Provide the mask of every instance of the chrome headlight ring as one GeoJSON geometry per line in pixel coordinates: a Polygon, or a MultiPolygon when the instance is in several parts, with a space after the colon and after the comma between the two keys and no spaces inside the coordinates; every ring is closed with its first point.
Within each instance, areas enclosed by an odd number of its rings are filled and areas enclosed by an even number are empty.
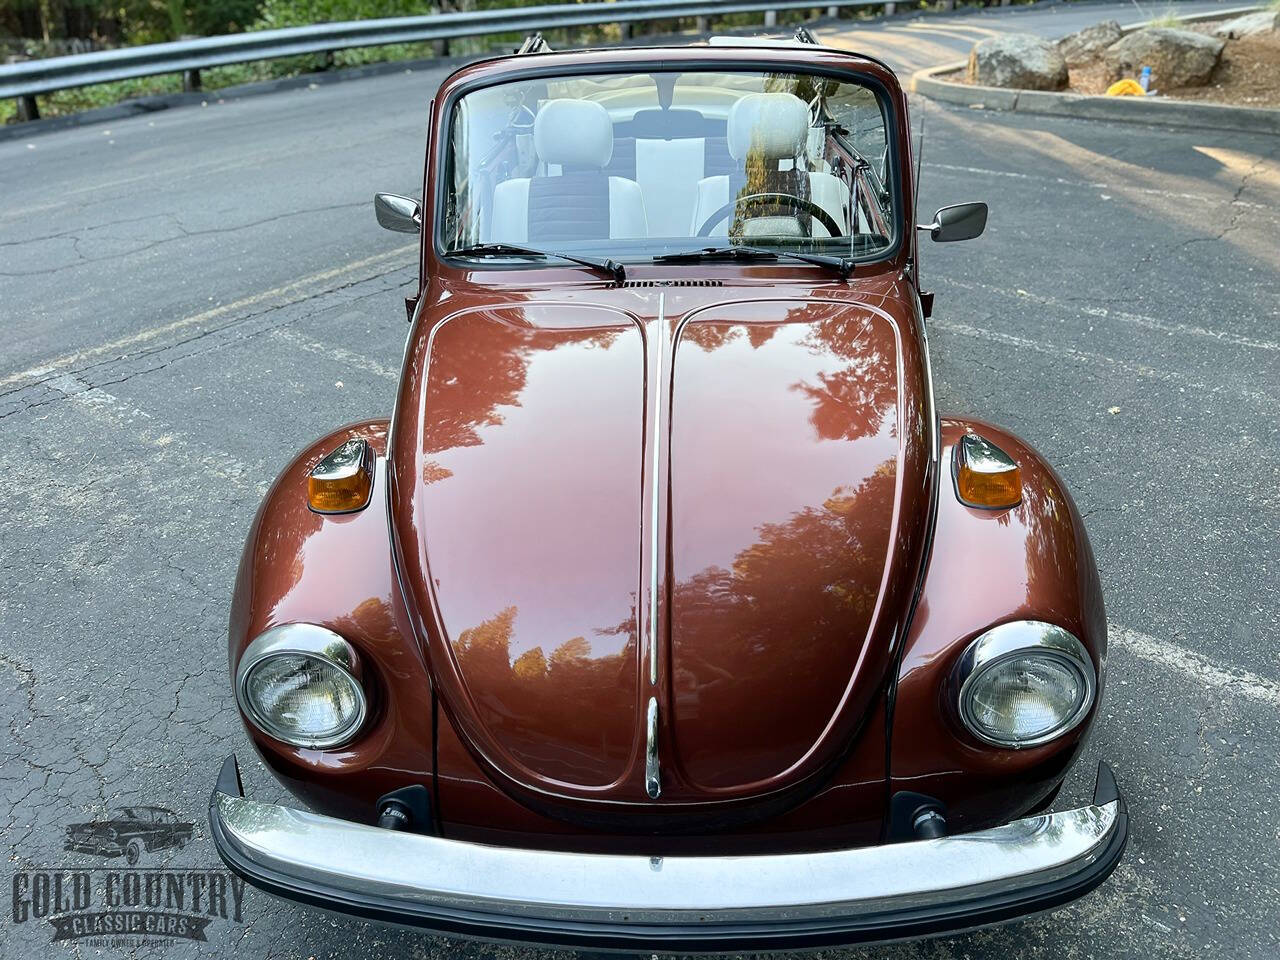
{"type": "Polygon", "coordinates": [[[368,700],[363,681],[363,672],[359,658],[351,644],[338,634],[321,626],[305,623],[289,623],[270,628],[259,635],[246,647],[237,666],[234,689],[237,702],[241,710],[256,728],[272,738],[296,747],[315,749],[332,749],[351,742],[362,729],[368,716],[368,700]],[[354,715],[341,729],[326,736],[301,736],[285,731],[271,718],[264,715],[248,693],[248,682],[255,669],[273,659],[290,655],[315,661],[334,671],[349,684],[356,702],[354,715]]]}
{"type": "Polygon", "coordinates": [[[1039,621],[1021,620],[998,625],[977,636],[964,650],[952,675],[953,700],[965,731],[983,743],[1007,749],[1027,749],[1055,740],[1079,726],[1092,710],[1097,697],[1098,677],[1092,659],[1081,641],[1070,632],[1056,625],[1039,621]],[[1050,728],[1034,736],[1000,738],[975,719],[973,696],[979,682],[994,668],[1018,659],[1046,661],[1070,669],[1079,679],[1082,690],[1077,703],[1050,728]]]}

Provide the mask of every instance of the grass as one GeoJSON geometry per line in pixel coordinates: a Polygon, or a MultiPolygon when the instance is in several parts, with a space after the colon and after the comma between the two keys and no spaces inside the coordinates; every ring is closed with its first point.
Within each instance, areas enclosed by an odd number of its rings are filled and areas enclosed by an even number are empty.
{"type": "Polygon", "coordinates": [[[1154,27],[1176,28],[1182,26],[1182,22],[1179,15],[1175,10],[1173,6],[1167,6],[1162,14],[1153,18],[1148,22],[1147,26],[1154,27]]]}

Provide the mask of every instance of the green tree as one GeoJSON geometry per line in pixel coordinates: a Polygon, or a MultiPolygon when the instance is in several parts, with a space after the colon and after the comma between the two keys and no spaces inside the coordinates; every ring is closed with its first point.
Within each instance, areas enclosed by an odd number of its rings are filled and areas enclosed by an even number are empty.
{"type": "Polygon", "coordinates": [[[271,29],[316,23],[415,15],[431,13],[436,6],[428,0],[264,0],[256,26],[259,29],[271,29]]]}
{"type": "Polygon", "coordinates": [[[259,14],[260,0],[102,0],[0,0],[0,34],[50,43],[54,41],[76,39],[90,40],[109,45],[124,45],[172,40],[188,34],[211,35],[242,31],[255,22],[259,14]]]}

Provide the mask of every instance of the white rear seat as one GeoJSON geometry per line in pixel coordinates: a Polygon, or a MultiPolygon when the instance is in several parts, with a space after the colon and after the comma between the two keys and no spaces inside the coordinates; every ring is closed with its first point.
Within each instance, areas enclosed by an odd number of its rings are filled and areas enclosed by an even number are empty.
{"type": "Polygon", "coordinates": [[[636,178],[643,196],[649,227],[649,235],[655,237],[688,237],[689,213],[697,203],[699,183],[705,176],[706,141],[702,138],[692,138],[668,140],[636,138],[636,178]]]}

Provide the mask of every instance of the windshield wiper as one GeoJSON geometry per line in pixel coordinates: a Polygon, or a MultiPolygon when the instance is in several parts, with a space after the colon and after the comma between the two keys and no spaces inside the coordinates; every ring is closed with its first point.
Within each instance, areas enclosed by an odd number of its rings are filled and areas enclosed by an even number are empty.
{"type": "Polygon", "coordinates": [[[584,257],[558,252],[546,251],[535,248],[501,242],[475,244],[471,246],[449,251],[449,256],[492,257],[501,256],[521,256],[560,259],[586,266],[610,274],[617,283],[624,283],[626,275],[624,265],[614,260],[584,257]]]}
{"type": "Polygon", "coordinates": [[[733,245],[724,247],[706,247],[698,250],[661,255],[653,258],[653,262],[670,264],[689,263],[718,259],[757,260],[788,258],[829,268],[838,271],[842,280],[848,279],[854,268],[854,261],[850,258],[801,253],[787,250],[776,250],[745,245],[733,245]]]}

